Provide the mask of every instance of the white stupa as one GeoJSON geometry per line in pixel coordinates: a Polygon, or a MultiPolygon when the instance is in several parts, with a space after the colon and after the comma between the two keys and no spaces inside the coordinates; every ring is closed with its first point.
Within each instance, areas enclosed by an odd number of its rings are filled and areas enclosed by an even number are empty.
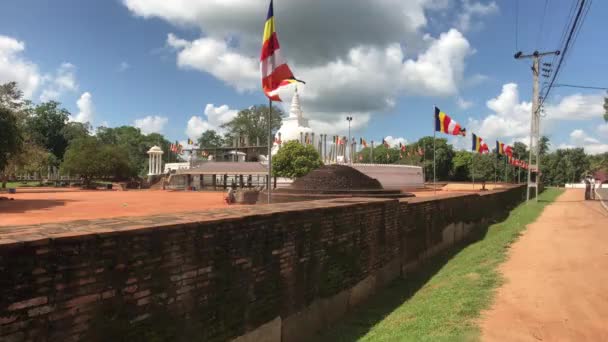
{"type": "MultiPolygon", "coordinates": [[[[288,117],[282,119],[282,125],[275,136],[275,141],[273,145],[272,154],[276,154],[279,148],[277,142],[280,138],[281,143],[285,143],[292,140],[300,141],[302,135],[308,134],[310,135],[313,131],[309,126],[309,120],[304,117],[300,104],[298,92],[296,87],[292,101],[288,117]]],[[[315,141],[319,138],[316,136],[315,141]]]]}

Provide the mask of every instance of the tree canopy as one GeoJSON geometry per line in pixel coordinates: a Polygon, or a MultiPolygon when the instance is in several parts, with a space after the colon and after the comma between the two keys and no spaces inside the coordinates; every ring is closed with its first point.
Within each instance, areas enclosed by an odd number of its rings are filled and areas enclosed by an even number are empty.
{"type": "Polygon", "coordinates": [[[280,177],[296,178],[301,177],[307,174],[311,171],[323,165],[320,155],[312,145],[303,145],[296,141],[290,141],[282,145],[282,146],[272,160],[273,170],[273,175],[280,177]]]}
{"type": "Polygon", "coordinates": [[[213,148],[222,147],[224,144],[224,138],[214,130],[206,130],[197,140],[200,147],[203,148],[213,148]]]}
{"type": "MultiPolygon", "coordinates": [[[[268,137],[268,114],[269,110],[268,106],[262,105],[258,105],[239,111],[234,119],[222,125],[222,128],[227,130],[225,137],[228,143],[232,143],[233,139],[238,136],[248,136],[249,142],[252,144],[259,140],[260,144],[266,144],[268,137]]],[[[281,125],[281,118],[283,115],[283,111],[279,108],[273,106],[272,110],[271,127],[273,132],[277,131],[281,125]]]]}
{"type": "Polygon", "coordinates": [[[84,181],[85,185],[89,185],[93,179],[105,179],[120,180],[129,178],[131,175],[131,168],[128,157],[128,153],[123,146],[102,143],[102,141],[94,137],[88,136],[89,137],[79,138],[71,142],[65,154],[61,168],[63,173],[70,173],[74,175],[79,175],[84,181]]]}

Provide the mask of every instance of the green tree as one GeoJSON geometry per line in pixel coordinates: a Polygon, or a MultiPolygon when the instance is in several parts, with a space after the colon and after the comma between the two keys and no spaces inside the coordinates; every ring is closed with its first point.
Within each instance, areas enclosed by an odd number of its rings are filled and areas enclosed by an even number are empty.
{"type": "Polygon", "coordinates": [[[546,136],[542,136],[540,137],[539,146],[539,154],[541,157],[547,154],[551,145],[548,137],[546,136]]]}
{"type": "Polygon", "coordinates": [[[80,138],[83,138],[90,135],[91,129],[91,125],[87,123],[73,122],[68,122],[63,128],[61,133],[68,143],[73,140],[80,138]]]}
{"type": "Polygon", "coordinates": [[[198,143],[201,148],[215,148],[222,147],[224,144],[224,140],[222,136],[218,134],[215,130],[206,130],[198,139],[198,143]]]}
{"type": "Polygon", "coordinates": [[[591,170],[590,159],[586,156],[583,148],[576,148],[572,149],[559,149],[554,152],[547,155],[543,158],[543,164],[541,164],[541,169],[543,173],[543,181],[545,184],[557,186],[562,186],[566,183],[579,182],[585,174],[591,170]]]}
{"type": "Polygon", "coordinates": [[[480,182],[484,183],[494,179],[495,169],[495,154],[486,154],[472,153],[472,163],[470,172],[471,178],[475,177],[474,178],[476,182],[480,182]]]}
{"type": "Polygon", "coordinates": [[[279,177],[296,178],[301,177],[307,174],[311,171],[323,165],[320,155],[312,145],[303,145],[296,141],[290,141],[285,143],[284,143],[272,160],[273,170],[273,175],[279,177]]]}
{"type": "MultiPolygon", "coordinates": [[[[17,122],[17,118],[14,114],[12,110],[6,107],[0,106],[0,172],[4,173],[5,168],[8,166],[10,160],[22,150],[22,134],[17,122]]],[[[5,185],[6,179],[3,179],[3,188],[5,185]]]]}
{"type": "Polygon", "coordinates": [[[72,141],[65,153],[64,159],[61,165],[61,169],[64,174],[69,173],[73,175],[79,175],[83,180],[85,186],[89,187],[94,179],[115,180],[120,180],[130,178],[131,171],[127,152],[120,146],[109,144],[105,144],[95,137],[89,136],[72,141]]]}
{"type": "Polygon", "coordinates": [[[140,129],[130,126],[122,126],[114,128],[99,127],[97,131],[97,137],[103,144],[119,146],[126,155],[130,164],[131,176],[145,176],[148,171],[148,157],[147,152],[152,146],[157,145],[163,149],[164,153],[163,158],[165,162],[169,161],[170,156],[169,149],[170,142],[165,139],[163,135],[156,133],[145,135],[141,133],[140,129]]]}
{"type": "Polygon", "coordinates": [[[23,144],[25,137],[24,120],[27,115],[27,111],[29,108],[29,103],[22,98],[23,94],[14,82],[4,84],[0,85],[0,179],[2,183],[2,188],[5,188],[10,174],[14,174],[17,157],[23,156],[23,148],[32,144],[23,144]]]}
{"type": "Polygon", "coordinates": [[[605,153],[596,155],[592,155],[588,156],[588,160],[590,167],[590,171],[595,172],[600,171],[608,173],[608,152],[605,153]]]}
{"type": "MultiPolygon", "coordinates": [[[[436,150],[436,176],[437,180],[448,180],[452,169],[452,159],[455,153],[453,149],[453,146],[447,143],[447,139],[443,138],[438,138],[435,140],[436,150]]],[[[417,145],[422,147],[426,153],[423,164],[427,181],[433,181],[433,137],[427,136],[420,139],[417,143],[417,145]]]]}
{"type": "Polygon", "coordinates": [[[36,106],[26,120],[26,128],[29,135],[30,141],[45,148],[55,155],[60,160],[62,159],[69,142],[63,134],[64,129],[68,122],[70,113],[65,109],[60,107],[59,103],[54,101],[50,101],[36,106]]]}
{"type": "MultiPolygon", "coordinates": [[[[222,125],[222,128],[227,130],[225,137],[226,141],[231,144],[234,138],[238,136],[248,136],[249,142],[254,143],[259,139],[261,144],[266,144],[268,137],[268,106],[262,105],[258,105],[240,111],[234,119],[229,122],[222,125]]],[[[275,132],[281,127],[281,118],[283,115],[282,109],[273,106],[272,110],[271,127],[273,132],[275,132]]]]}
{"type": "Polygon", "coordinates": [[[13,111],[17,111],[24,106],[23,93],[18,87],[16,82],[11,82],[0,85],[0,105],[13,111]]]}
{"type": "Polygon", "coordinates": [[[451,179],[457,181],[466,181],[470,180],[471,166],[473,157],[471,152],[465,151],[456,151],[454,156],[452,160],[452,175],[451,179]]]}

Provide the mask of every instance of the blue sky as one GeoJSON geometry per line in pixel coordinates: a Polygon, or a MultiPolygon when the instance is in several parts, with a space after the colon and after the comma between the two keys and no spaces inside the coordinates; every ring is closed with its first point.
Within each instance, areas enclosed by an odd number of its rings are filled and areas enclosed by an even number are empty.
{"type": "MultiPolygon", "coordinates": [[[[301,90],[305,115],[310,116],[318,133],[336,134],[346,132],[346,114],[353,114],[354,133],[377,141],[385,135],[410,141],[432,133],[432,108],[435,104],[473,132],[491,141],[498,138],[507,142],[526,141],[531,93],[530,61],[517,61],[512,57],[516,50],[556,49],[573,1],[549,0],[541,34],[539,19],[546,1],[424,0],[416,1],[381,0],[373,3],[362,0],[311,1],[277,0],[275,5],[276,24],[283,51],[296,75],[308,82],[301,90]],[[518,38],[516,43],[515,26],[518,6],[518,38]]],[[[265,12],[268,4],[266,0],[194,1],[129,0],[85,1],[68,0],[44,1],[21,0],[4,2],[0,14],[0,82],[18,80],[32,100],[56,99],[72,112],[75,120],[91,121],[94,126],[136,124],[146,132],[159,131],[172,139],[182,139],[208,128],[216,128],[240,109],[267,101],[259,88],[257,60],[265,12]]],[[[590,154],[608,151],[608,127],[601,118],[602,91],[565,88],[555,88],[548,102],[543,127],[555,147],[584,146],[590,154]]],[[[605,61],[608,47],[604,43],[607,25],[602,14],[608,13],[608,2],[594,1],[560,76],[559,83],[606,86],[605,61]]],[[[457,146],[468,146],[468,141],[454,140],[457,146]]],[[[283,96],[289,104],[290,94],[288,90],[283,96]]]]}

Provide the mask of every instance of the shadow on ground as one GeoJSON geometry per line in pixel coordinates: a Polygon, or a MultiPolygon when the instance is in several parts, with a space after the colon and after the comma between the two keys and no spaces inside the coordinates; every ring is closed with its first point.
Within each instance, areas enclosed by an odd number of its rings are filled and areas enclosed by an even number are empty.
{"type": "Polygon", "coordinates": [[[349,313],[336,324],[315,336],[311,341],[356,341],[362,338],[378,323],[384,319],[392,312],[413,296],[418,291],[456,255],[471,244],[484,239],[491,224],[505,220],[508,216],[509,212],[488,225],[480,227],[466,239],[455,245],[450,249],[432,257],[419,265],[417,271],[403,275],[376,294],[366,302],[349,313]]]}
{"type": "Polygon", "coordinates": [[[13,200],[0,200],[0,214],[5,213],[25,213],[29,211],[47,209],[59,206],[65,206],[69,200],[61,200],[39,199],[21,199],[13,197],[10,195],[4,195],[5,197],[12,198],[16,198],[13,200]]]}

